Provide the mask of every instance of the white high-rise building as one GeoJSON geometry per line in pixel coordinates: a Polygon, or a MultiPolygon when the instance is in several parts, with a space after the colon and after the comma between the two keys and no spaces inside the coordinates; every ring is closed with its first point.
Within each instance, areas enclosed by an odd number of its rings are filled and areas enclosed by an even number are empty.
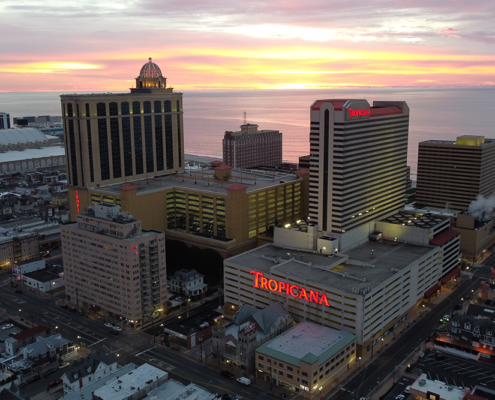
{"type": "Polygon", "coordinates": [[[409,109],[405,102],[375,101],[372,106],[365,100],[343,99],[339,100],[316,100],[311,107],[310,156],[310,180],[309,213],[310,220],[317,222],[320,229],[324,232],[338,236],[345,232],[367,224],[372,221],[394,213],[403,207],[406,186],[409,109]]]}

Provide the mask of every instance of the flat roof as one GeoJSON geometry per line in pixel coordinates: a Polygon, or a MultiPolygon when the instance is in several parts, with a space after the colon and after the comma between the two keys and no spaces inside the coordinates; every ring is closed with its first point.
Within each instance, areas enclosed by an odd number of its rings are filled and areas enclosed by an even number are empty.
{"type": "Polygon", "coordinates": [[[225,260],[225,264],[243,267],[265,273],[283,273],[318,286],[331,287],[348,292],[357,293],[378,285],[395,275],[397,271],[407,267],[418,259],[433,251],[437,251],[435,246],[422,245],[384,240],[377,242],[367,242],[349,250],[346,254],[334,255],[328,255],[298,250],[289,249],[272,244],[268,244],[225,260]]]}
{"type": "Polygon", "coordinates": [[[351,333],[337,330],[305,321],[300,323],[259,347],[256,351],[267,356],[289,363],[296,366],[300,366],[301,361],[305,362],[311,365],[318,361],[320,365],[324,363],[330,358],[354,341],[357,338],[351,333]]]}
{"type": "Polygon", "coordinates": [[[416,391],[425,395],[421,397],[426,397],[426,393],[429,391],[436,394],[440,396],[440,400],[462,400],[465,394],[468,390],[468,388],[461,389],[457,387],[449,385],[442,381],[432,380],[428,379],[427,374],[421,374],[419,378],[411,385],[411,393],[415,394],[416,391]]]}
{"type": "Polygon", "coordinates": [[[191,382],[186,386],[179,382],[173,380],[169,380],[161,386],[149,392],[147,397],[142,400],[210,400],[213,398],[214,394],[199,386],[191,382]]]}
{"type": "Polygon", "coordinates": [[[21,151],[9,151],[2,153],[2,156],[0,162],[4,163],[7,162],[12,162],[24,160],[34,159],[46,157],[54,157],[65,156],[65,148],[61,146],[50,146],[37,149],[33,149],[27,148],[21,151]]]}
{"type": "Polygon", "coordinates": [[[104,400],[123,400],[128,398],[150,383],[168,375],[168,373],[149,364],[144,364],[126,374],[119,377],[121,378],[111,380],[104,386],[94,391],[94,395],[104,400]]]}
{"type": "MultiPolygon", "coordinates": [[[[35,271],[25,274],[22,275],[29,278],[44,283],[49,282],[56,279],[60,279],[62,277],[53,271],[53,270],[42,269],[40,270],[35,271]]],[[[63,268],[58,268],[54,271],[62,273],[63,272],[63,268]]]]}
{"type": "Polygon", "coordinates": [[[443,223],[447,220],[451,219],[447,216],[437,214],[425,213],[418,212],[405,210],[401,210],[395,214],[379,220],[379,222],[384,222],[397,225],[415,226],[421,228],[433,228],[443,223]]]}
{"type": "Polygon", "coordinates": [[[231,178],[225,182],[215,179],[215,172],[213,168],[208,167],[203,169],[185,171],[151,179],[144,179],[123,183],[119,183],[90,190],[112,194],[118,196],[122,190],[128,190],[129,185],[136,186],[136,195],[171,189],[182,190],[190,190],[212,194],[227,196],[228,188],[239,185],[246,186],[247,193],[279,185],[281,183],[298,181],[299,179],[295,174],[284,172],[257,170],[250,170],[232,169],[231,178]]]}

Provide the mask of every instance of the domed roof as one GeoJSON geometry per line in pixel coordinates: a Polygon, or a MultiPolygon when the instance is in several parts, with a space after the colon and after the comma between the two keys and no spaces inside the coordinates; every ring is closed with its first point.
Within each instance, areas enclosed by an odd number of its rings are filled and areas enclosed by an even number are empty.
{"type": "Polygon", "coordinates": [[[140,76],[144,78],[157,78],[162,76],[161,70],[160,69],[156,64],[152,62],[152,58],[150,56],[149,61],[149,62],[143,65],[140,72],[140,76]]]}

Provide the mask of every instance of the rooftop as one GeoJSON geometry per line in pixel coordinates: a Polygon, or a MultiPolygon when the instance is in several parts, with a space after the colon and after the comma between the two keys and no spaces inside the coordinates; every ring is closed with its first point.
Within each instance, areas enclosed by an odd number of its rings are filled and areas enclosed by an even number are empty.
{"type": "Polygon", "coordinates": [[[256,351],[267,356],[277,359],[298,367],[300,366],[301,361],[311,365],[318,361],[318,365],[323,364],[334,355],[353,342],[357,338],[352,334],[344,331],[340,331],[308,322],[302,322],[259,347],[256,351]]]}
{"type": "Polygon", "coordinates": [[[168,382],[150,392],[143,400],[210,400],[214,397],[213,393],[209,392],[205,389],[193,383],[186,386],[179,382],[170,379],[168,382]]]}
{"type": "Polygon", "coordinates": [[[20,160],[33,159],[45,157],[61,157],[65,156],[65,151],[64,147],[60,146],[49,146],[36,149],[31,148],[27,148],[21,151],[12,150],[2,153],[1,162],[12,162],[20,160]]]}
{"type": "Polygon", "coordinates": [[[102,187],[94,190],[119,196],[122,190],[130,190],[129,186],[135,186],[137,195],[141,195],[158,191],[174,189],[181,190],[192,190],[206,193],[226,196],[228,188],[233,186],[240,185],[246,186],[246,192],[251,192],[256,191],[280,184],[281,181],[287,182],[296,181],[299,179],[295,174],[285,172],[257,170],[242,170],[233,168],[229,181],[221,181],[215,178],[215,171],[211,166],[197,170],[190,170],[186,172],[178,173],[151,179],[145,179],[129,182],[125,186],[120,183],[102,187]]]}
{"type": "Polygon", "coordinates": [[[425,398],[428,391],[436,394],[440,396],[440,400],[462,400],[464,396],[468,389],[466,388],[460,388],[451,386],[441,381],[433,380],[428,379],[427,374],[421,374],[419,378],[411,385],[411,393],[414,394],[419,391],[425,398]]]}
{"type": "Polygon", "coordinates": [[[266,245],[227,259],[226,264],[248,268],[265,273],[275,272],[283,273],[304,281],[353,293],[367,293],[370,288],[378,285],[391,278],[394,274],[432,251],[438,251],[432,246],[420,245],[384,240],[379,242],[366,242],[348,251],[348,255],[328,255],[298,250],[289,249],[270,244],[266,245]]]}
{"type": "Polygon", "coordinates": [[[122,400],[127,399],[134,394],[138,392],[147,385],[161,378],[166,377],[168,373],[149,364],[144,364],[119,378],[108,381],[106,385],[94,391],[94,396],[95,396],[103,400],[122,400]]]}
{"type": "Polygon", "coordinates": [[[63,270],[60,266],[60,268],[53,269],[51,270],[43,269],[24,274],[24,276],[37,281],[40,282],[44,283],[61,278],[59,274],[59,273],[63,272],[63,270]]]}
{"type": "Polygon", "coordinates": [[[441,215],[428,213],[423,213],[411,211],[401,210],[395,214],[380,220],[380,222],[385,222],[398,225],[413,226],[424,228],[432,228],[437,226],[443,223],[447,220],[450,220],[450,217],[441,215]]]}

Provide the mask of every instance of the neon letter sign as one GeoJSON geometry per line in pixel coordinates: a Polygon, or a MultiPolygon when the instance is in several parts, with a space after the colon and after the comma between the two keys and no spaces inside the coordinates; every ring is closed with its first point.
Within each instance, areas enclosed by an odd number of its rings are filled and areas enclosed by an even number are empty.
{"type": "Polygon", "coordinates": [[[348,109],[349,113],[348,117],[350,118],[360,116],[365,116],[370,115],[370,109],[354,110],[350,108],[348,109]]]}
{"type": "Polygon", "coordinates": [[[292,297],[301,299],[330,307],[326,294],[315,291],[310,289],[308,292],[305,288],[272,279],[267,279],[263,273],[252,270],[251,269],[250,274],[254,274],[254,287],[280,293],[284,291],[286,295],[291,295],[292,297]]]}

